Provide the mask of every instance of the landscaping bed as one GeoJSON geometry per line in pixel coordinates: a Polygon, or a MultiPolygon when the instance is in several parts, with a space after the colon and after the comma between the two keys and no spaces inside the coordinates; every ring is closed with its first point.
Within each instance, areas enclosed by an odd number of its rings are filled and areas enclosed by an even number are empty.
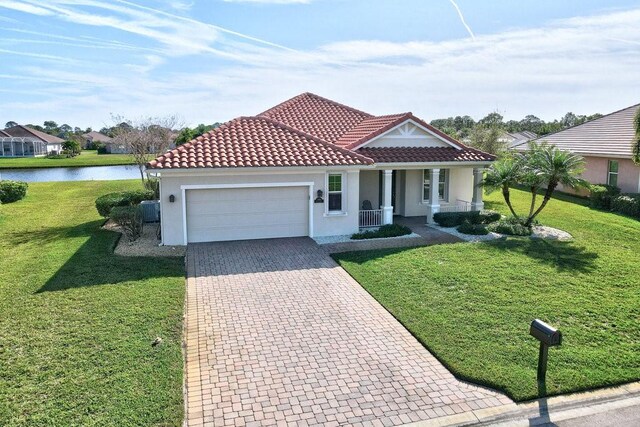
{"type": "MultiPolygon", "coordinates": [[[[640,292],[637,258],[640,251],[640,222],[634,219],[590,209],[583,200],[574,199],[576,203],[552,199],[538,219],[547,226],[570,232],[573,241],[565,241],[509,237],[480,244],[461,243],[406,249],[389,249],[335,254],[336,260],[397,318],[458,377],[505,391],[511,397],[520,401],[537,397],[536,368],[539,343],[528,334],[529,323],[537,317],[560,329],[563,334],[563,345],[550,350],[546,389],[548,394],[566,393],[640,380],[640,325],[638,307],[640,292]]],[[[486,207],[508,214],[500,193],[495,193],[486,197],[486,207]]],[[[529,205],[528,193],[512,189],[512,200],[521,210],[529,205]]]]}
{"type": "Polygon", "coordinates": [[[89,181],[83,182],[30,183],[27,195],[23,200],[0,206],[0,364],[0,426],[51,425],[181,425],[183,416],[181,335],[184,298],[184,263],[181,257],[121,257],[112,253],[120,234],[100,228],[105,221],[97,213],[94,204],[97,197],[108,192],[141,189],[140,181],[89,181]],[[156,337],[162,337],[162,345],[151,346],[156,337]]]}

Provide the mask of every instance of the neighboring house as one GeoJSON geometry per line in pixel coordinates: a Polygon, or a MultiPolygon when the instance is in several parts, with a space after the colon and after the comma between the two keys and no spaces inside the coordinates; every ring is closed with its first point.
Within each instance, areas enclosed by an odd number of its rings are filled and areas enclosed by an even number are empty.
{"type": "Polygon", "coordinates": [[[361,228],[393,223],[393,214],[404,216],[425,216],[430,223],[433,214],[440,211],[478,210],[483,207],[482,190],[478,185],[482,178],[482,171],[494,160],[494,156],[465,146],[410,113],[375,116],[306,92],[255,116],[237,118],[159,157],[147,165],[147,172],[161,179],[161,234],[164,245],[179,245],[196,242],[304,236],[350,235],[361,228]]]}
{"type": "Polygon", "coordinates": [[[62,144],[65,140],[22,125],[18,125],[13,127],[4,129],[0,135],[0,157],[27,157],[44,156],[48,154],[59,154],[62,150],[62,144]]]}
{"type": "Polygon", "coordinates": [[[111,143],[112,139],[108,136],[96,131],[92,131],[81,135],[85,140],[85,149],[94,143],[101,143],[106,145],[111,143]]]}
{"type": "MultiPolygon", "coordinates": [[[[640,167],[632,161],[632,144],[635,134],[633,119],[640,106],[640,103],[593,120],[534,140],[539,143],[544,142],[555,145],[559,149],[579,154],[585,158],[585,171],[582,177],[587,181],[593,184],[607,184],[619,187],[624,192],[632,193],[640,192],[640,167]]],[[[513,148],[517,150],[524,150],[528,148],[525,142],[513,148]]]]}
{"type": "Polygon", "coordinates": [[[517,145],[519,145],[535,139],[539,136],[536,133],[528,131],[521,131],[523,132],[509,133],[505,132],[497,139],[501,142],[505,143],[507,146],[507,148],[511,148],[517,145]]]}

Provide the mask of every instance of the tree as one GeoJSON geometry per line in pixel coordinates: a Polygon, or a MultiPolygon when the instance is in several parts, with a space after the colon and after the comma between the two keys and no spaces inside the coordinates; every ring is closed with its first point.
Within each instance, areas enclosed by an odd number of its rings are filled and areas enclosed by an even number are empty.
{"type": "Polygon", "coordinates": [[[44,130],[46,133],[54,135],[59,133],[58,124],[54,121],[44,121],[43,126],[44,126],[44,130]]]}
{"type": "Polygon", "coordinates": [[[560,150],[554,146],[546,144],[538,145],[532,142],[529,151],[518,155],[514,158],[508,157],[495,162],[489,169],[484,180],[481,184],[490,190],[501,188],[505,201],[515,218],[520,218],[511,205],[509,188],[515,185],[523,185],[529,187],[531,194],[531,199],[528,215],[521,221],[524,226],[531,227],[535,219],[547,205],[558,186],[562,185],[566,188],[577,189],[589,185],[579,177],[584,169],[584,160],[581,156],[568,152],[560,150]],[[536,208],[536,197],[540,189],[544,189],[544,196],[541,204],[536,208]]]}
{"type": "Polygon", "coordinates": [[[64,153],[69,157],[74,157],[81,153],[81,146],[79,142],[77,140],[73,139],[68,139],[62,143],[62,148],[64,153]]]}
{"type": "Polygon", "coordinates": [[[634,117],[635,136],[633,144],[633,153],[632,158],[635,164],[640,165],[640,107],[636,113],[634,117]]]}
{"type": "Polygon", "coordinates": [[[174,133],[173,129],[179,124],[179,119],[175,116],[142,118],[135,121],[125,120],[119,116],[114,116],[114,121],[118,124],[112,128],[113,137],[116,144],[121,144],[126,147],[139,169],[143,185],[147,185],[144,172],[146,164],[169,149],[173,141],[174,133]]]}
{"type": "Polygon", "coordinates": [[[525,226],[530,227],[536,217],[546,206],[554,192],[561,183],[564,188],[570,188],[575,189],[589,186],[586,182],[579,177],[584,170],[584,159],[580,156],[567,151],[562,151],[555,147],[545,144],[539,146],[532,144],[531,150],[528,155],[528,160],[525,164],[525,174],[535,173],[542,184],[543,182],[546,186],[543,201],[536,211],[531,212],[524,224],[525,226]]]}
{"type": "Polygon", "coordinates": [[[14,121],[8,121],[7,123],[6,121],[5,128],[10,128],[18,125],[18,123],[14,121]]]}
{"type": "Polygon", "coordinates": [[[473,147],[491,154],[498,155],[502,153],[506,150],[506,142],[501,139],[503,131],[501,127],[479,123],[474,126],[469,135],[470,145],[473,147]]]}
{"type": "Polygon", "coordinates": [[[489,169],[480,185],[486,187],[490,192],[499,189],[501,190],[504,199],[513,216],[518,217],[513,207],[510,198],[510,188],[517,184],[521,166],[518,160],[509,157],[494,163],[489,169]]]}
{"type": "Polygon", "coordinates": [[[478,123],[489,126],[498,127],[504,127],[504,125],[503,121],[504,117],[496,111],[494,111],[486,116],[480,120],[479,121],[478,123]]]}
{"type": "Polygon", "coordinates": [[[207,132],[220,126],[220,123],[217,122],[211,125],[200,124],[194,128],[184,127],[177,136],[175,140],[175,146],[181,145],[190,141],[207,132]]]}

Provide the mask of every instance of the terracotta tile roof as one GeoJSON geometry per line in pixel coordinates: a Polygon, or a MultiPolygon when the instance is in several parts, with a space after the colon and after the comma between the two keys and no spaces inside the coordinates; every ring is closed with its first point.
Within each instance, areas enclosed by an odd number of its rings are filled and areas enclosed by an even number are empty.
{"type": "Polygon", "coordinates": [[[159,157],[148,164],[149,168],[163,169],[172,168],[208,168],[312,166],[364,165],[373,163],[370,159],[298,131],[275,121],[264,117],[243,117],[233,120],[159,157]]]}
{"type": "Polygon", "coordinates": [[[495,160],[495,156],[467,147],[460,149],[452,147],[364,147],[355,151],[355,152],[372,159],[377,163],[416,163],[439,162],[461,162],[484,161],[491,161],[495,160]]]}
{"type": "Polygon", "coordinates": [[[258,115],[260,117],[267,117],[331,143],[335,142],[342,136],[366,119],[375,117],[369,114],[310,93],[304,93],[280,104],[258,115]]]}
{"type": "Polygon", "coordinates": [[[368,118],[362,121],[350,130],[341,136],[335,143],[337,145],[347,147],[356,146],[363,142],[383,133],[411,117],[411,113],[402,113],[393,115],[379,116],[368,118]]]}
{"type": "MultiPolygon", "coordinates": [[[[635,128],[633,122],[634,116],[639,108],[640,103],[609,114],[597,119],[548,135],[538,138],[536,142],[547,142],[554,145],[560,150],[569,151],[588,156],[611,156],[631,158],[632,154],[632,144],[635,133],[635,128]]],[[[513,147],[516,150],[526,151],[528,147],[527,141],[513,147]]]]}
{"type": "Polygon", "coordinates": [[[366,165],[375,161],[386,162],[493,161],[493,156],[466,147],[462,144],[409,113],[381,116],[377,117],[310,93],[304,93],[280,104],[254,117],[242,117],[231,121],[190,142],[167,153],[148,164],[148,168],[168,168],[314,166],[366,165]],[[357,148],[364,143],[404,122],[410,119],[453,146],[446,148],[412,148],[402,147],[383,149],[357,148]],[[377,156],[374,160],[368,153],[377,156]]]}

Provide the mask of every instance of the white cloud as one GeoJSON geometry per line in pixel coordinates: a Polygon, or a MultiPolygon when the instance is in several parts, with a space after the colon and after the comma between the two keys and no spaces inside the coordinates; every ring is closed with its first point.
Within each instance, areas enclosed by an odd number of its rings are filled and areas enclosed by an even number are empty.
{"type": "Polygon", "coordinates": [[[14,10],[25,13],[43,16],[52,15],[50,11],[37,5],[27,4],[19,1],[5,0],[0,0],[0,7],[14,10]]]}
{"type": "MultiPolygon", "coordinates": [[[[539,28],[513,30],[502,33],[441,42],[419,41],[400,43],[381,40],[358,40],[327,44],[312,50],[296,52],[224,33],[197,21],[179,21],[177,26],[205,28],[215,33],[215,37],[205,38],[166,24],[174,18],[119,1],[112,6],[128,10],[103,9],[119,15],[117,25],[135,26],[130,31],[140,31],[162,46],[161,53],[140,54],[140,62],[110,69],[106,76],[85,63],[70,70],[60,65],[22,69],[29,83],[60,87],[60,94],[40,101],[42,105],[25,104],[12,97],[2,105],[22,121],[33,122],[49,119],[96,126],[107,120],[111,112],[132,116],[180,113],[189,124],[227,120],[240,115],[255,114],[299,92],[312,91],[376,114],[411,111],[428,120],[449,115],[470,114],[478,118],[498,108],[509,118],[521,118],[528,113],[547,119],[557,118],[569,110],[578,113],[608,112],[639,102],[640,85],[636,72],[640,67],[640,9],[556,21],[539,28]],[[190,70],[166,74],[152,72],[155,68],[174,58],[176,46],[186,46],[190,70]],[[211,63],[212,49],[233,55],[225,65],[211,63]],[[74,91],[73,102],[64,96],[64,87],[74,91]]],[[[71,8],[73,13],[86,13],[73,6],[60,6],[62,0],[53,0],[54,7],[71,8]]],[[[104,3],[98,0],[66,0],[66,4],[104,3]]],[[[112,15],[102,14],[97,19],[104,25],[111,25],[112,15]]],[[[55,10],[63,20],[82,18],[55,10]]]]}
{"type": "Polygon", "coordinates": [[[269,4],[285,5],[290,4],[309,4],[313,0],[222,0],[229,3],[248,3],[269,4]]]}

